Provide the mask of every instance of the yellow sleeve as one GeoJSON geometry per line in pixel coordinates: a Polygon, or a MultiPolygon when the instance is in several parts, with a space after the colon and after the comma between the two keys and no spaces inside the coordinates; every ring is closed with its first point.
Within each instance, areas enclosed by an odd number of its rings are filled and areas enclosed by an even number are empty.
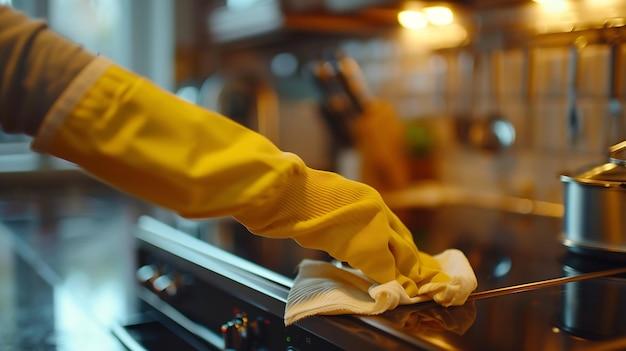
{"type": "Polygon", "coordinates": [[[296,155],[281,151],[266,138],[220,115],[184,101],[145,80],[112,64],[64,116],[55,122],[45,121],[48,132],[41,132],[35,143],[39,149],[77,164],[96,177],[135,196],[165,207],[191,218],[231,215],[256,234],[276,238],[293,238],[303,246],[323,250],[339,260],[347,262],[379,283],[398,280],[410,296],[416,295],[420,285],[431,282],[446,282],[451,279],[441,271],[437,261],[417,249],[408,230],[391,211],[372,187],[345,179],[337,174],[310,169],[296,155]]]}

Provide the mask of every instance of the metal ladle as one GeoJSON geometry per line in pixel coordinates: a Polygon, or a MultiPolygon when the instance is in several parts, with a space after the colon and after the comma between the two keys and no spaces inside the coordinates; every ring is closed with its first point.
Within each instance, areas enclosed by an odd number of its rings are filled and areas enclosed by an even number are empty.
{"type": "Polygon", "coordinates": [[[582,133],[582,117],[579,109],[577,105],[578,91],[578,64],[580,51],[587,45],[587,41],[585,37],[579,36],[569,48],[569,58],[567,83],[568,87],[568,100],[566,116],[567,120],[567,128],[569,141],[571,146],[576,146],[582,133]]]}
{"type": "Polygon", "coordinates": [[[489,63],[491,67],[485,67],[489,73],[489,88],[493,106],[492,109],[484,120],[475,122],[470,130],[470,138],[476,146],[483,150],[490,151],[498,151],[509,148],[514,144],[516,137],[516,130],[512,123],[501,114],[499,93],[500,89],[498,70],[499,66],[494,53],[491,53],[489,63]]]}

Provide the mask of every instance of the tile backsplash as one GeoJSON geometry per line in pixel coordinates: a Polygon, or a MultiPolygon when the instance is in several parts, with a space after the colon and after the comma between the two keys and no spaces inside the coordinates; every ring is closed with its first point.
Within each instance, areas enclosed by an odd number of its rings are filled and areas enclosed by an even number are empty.
{"type": "MultiPolygon", "coordinates": [[[[422,120],[432,124],[437,136],[433,154],[440,179],[449,184],[503,194],[556,202],[562,202],[560,174],[607,161],[606,149],[610,142],[607,130],[619,128],[619,140],[626,139],[626,128],[622,114],[620,123],[609,120],[608,107],[611,90],[610,44],[600,41],[577,47],[570,45],[505,45],[487,48],[465,47],[434,51],[406,49],[399,38],[392,37],[345,41],[339,47],[358,60],[373,92],[381,98],[393,101],[401,118],[405,120],[422,120]],[[458,141],[451,132],[456,116],[462,113],[478,120],[483,119],[495,109],[514,125],[517,133],[515,145],[510,149],[495,153],[484,152],[458,141]],[[573,105],[579,110],[578,120],[572,120],[569,110],[573,105]]],[[[619,101],[626,105],[626,96],[621,88],[626,80],[626,45],[619,43],[616,67],[619,101]]]]}
{"type": "MultiPolygon", "coordinates": [[[[430,158],[435,165],[437,178],[447,184],[501,194],[562,203],[562,184],[558,175],[607,161],[607,145],[626,138],[626,122],[609,117],[608,110],[611,94],[615,92],[617,100],[626,107],[626,92],[622,88],[626,82],[626,29],[626,3],[612,0],[592,1],[570,1],[572,9],[560,16],[548,12],[539,17],[532,2],[518,8],[497,8],[473,14],[474,25],[469,32],[469,39],[460,46],[431,48],[437,37],[426,41],[414,40],[403,30],[382,33],[377,37],[326,37],[319,42],[302,40],[262,48],[255,53],[267,62],[279,53],[288,52],[298,57],[301,66],[312,60],[320,60],[327,51],[341,50],[358,61],[373,95],[393,103],[400,118],[408,123],[416,121],[428,125],[432,143],[430,158]],[[484,121],[495,111],[511,123],[517,132],[513,147],[495,152],[487,152],[467,143],[467,138],[458,138],[458,120],[460,116],[471,121],[484,121]],[[608,39],[618,39],[615,71],[611,65],[611,44],[615,42],[608,39]],[[573,106],[579,111],[575,119],[569,111],[573,106]],[[614,74],[617,85],[613,89],[610,78],[614,74]],[[609,131],[616,131],[618,135],[609,140],[609,131]]],[[[316,120],[317,107],[309,79],[280,77],[276,85],[281,100],[282,148],[301,154],[313,167],[327,168],[330,164],[323,159],[333,157],[325,127],[316,120]]]]}

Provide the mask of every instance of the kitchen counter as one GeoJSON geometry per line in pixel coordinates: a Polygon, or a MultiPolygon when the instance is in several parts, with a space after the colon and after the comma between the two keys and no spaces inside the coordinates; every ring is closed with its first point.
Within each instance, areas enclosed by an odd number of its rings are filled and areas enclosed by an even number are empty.
{"type": "Polygon", "coordinates": [[[71,182],[60,182],[42,187],[24,186],[11,182],[12,186],[1,186],[0,212],[0,349],[20,351],[37,350],[126,350],[109,330],[113,324],[133,313],[136,302],[134,294],[134,243],[132,232],[137,216],[145,211],[144,205],[107,188],[93,183],[74,175],[71,182]]]}
{"type": "MultiPolygon", "coordinates": [[[[139,218],[155,209],[95,182],[73,181],[34,186],[0,187],[0,334],[0,350],[125,350],[112,331],[142,312],[136,293],[136,240],[133,235],[139,218]]],[[[614,350],[626,348],[626,305],[622,298],[626,293],[626,280],[621,276],[567,284],[526,292],[472,301],[463,306],[447,309],[428,303],[417,306],[402,307],[378,317],[326,317],[333,323],[354,325],[369,330],[374,340],[381,332],[432,350],[533,350],[537,349],[576,350],[592,348],[614,350]]],[[[441,205],[398,209],[398,214],[411,229],[420,248],[431,254],[452,247],[464,250],[476,272],[480,291],[605,269],[612,265],[569,254],[557,240],[561,218],[474,207],[466,204],[441,205]]],[[[233,253],[289,278],[295,277],[295,266],[304,258],[329,259],[321,253],[301,249],[290,241],[279,241],[253,236],[233,224],[231,231],[213,232],[206,230],[200,235],[206,243],[233,253]],[[276,251],[284,253],[277,259],[276,251]]],[[[161,334],[151,342],[167,349],[166,334],[161,334]]]]}

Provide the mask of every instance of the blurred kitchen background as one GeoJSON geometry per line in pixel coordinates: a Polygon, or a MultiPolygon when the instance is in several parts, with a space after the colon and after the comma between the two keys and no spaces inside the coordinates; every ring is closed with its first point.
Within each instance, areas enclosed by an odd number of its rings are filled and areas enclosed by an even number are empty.
{"type": "MultiPolygon", "coordinates": [[[[371,96],[389,102],[395,109],[395,117],[402,123],[413,184],[437,184],[489,194],[556,203],[562,202],[562,188],[558,174],[606,161],[608,146],[626,138],[626,128],[621,105],[626,97],[622,88],[626,79],[624,47],[626,2],[617,0],[470,0],[446,1],[343,0],[1,0],[37,18],[45,18],[54,30],[144,76],[193,103],[218,111],[265,134],[284,150],[298,153],[311,167],[336,171],[358,180],[360,156],[342,130],[342,123],[355,116],[339,116],[345,110],[328,111],[335,90],[322,89],[315,77],[314,68],[344,56],[356,60],[371,96]]],[[[28,151],[29,139],[0,133],[0,171],[7,173],[29,173],[73,169],[73,165],[28,151]]]]}

